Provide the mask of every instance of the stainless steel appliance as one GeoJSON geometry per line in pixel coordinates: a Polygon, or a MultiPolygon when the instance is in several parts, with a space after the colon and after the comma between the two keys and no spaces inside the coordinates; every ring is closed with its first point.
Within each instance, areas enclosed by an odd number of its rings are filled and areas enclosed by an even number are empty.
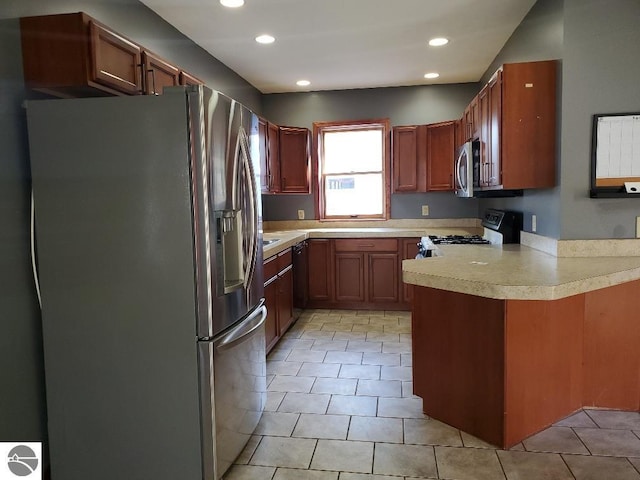
{"type": "Polygon", "coordinates": [[[431,235],[424,237],[418,243],[418,254],[417,258],[425,258],[440,255],[437,245],[471,245],[519,243],[523,220],[523,216],[522,212],[496,210],[497,209],[487,209],[483,215],[482,224],[484,231],[484,235],[431,235]]]}
{"type": "Polygon", "coordinates": [[[219,479],[243,448],[259,420],[266,398],[266,382],[260,197],[256,185],[259,178],[258,119],[251,111],[220,93],[200,87],[166,89],[162,96],[147,96],[31,101],[27,107],[43,329],[51,467],[54,478],[69,480],[157,479],[206,480],[219,479]]]}
{"type": "Polygon", "coordinates": [[[474,190],[477,190],[479,186],[480,162],[480,142],[477,140],[465,142],[458,150],[455,166],[455,194],[459,197],[465,198],[474,196],[474,190]]]}

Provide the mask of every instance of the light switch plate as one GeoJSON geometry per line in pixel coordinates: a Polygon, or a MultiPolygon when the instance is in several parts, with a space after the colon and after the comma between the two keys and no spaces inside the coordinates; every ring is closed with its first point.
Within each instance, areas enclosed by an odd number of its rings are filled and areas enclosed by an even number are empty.
{"type": "Polygon", "coordinates": [[[303,210],[298,210],[297,212],[299,221],[300,220],[304,220],[305,216],[305,211],[303,210]]]}
{"type": "Polygon", "coordinates": [[[429,206],[427,205],[423,205],[421,210],[422,212],[422,216],[428,216],[429,214],[429,206]]]}
{"type": "Polygon", "coordinates": [[[531,218],[531,228],[532,232],[536,232],[537,230],[537,217],[534,213],[531,218]]]}
{"type": "Polygon", "coordinates": [[[636,238],[640,238],[640,216],[639,216],[637,217],[636,218],[636,238]]]}

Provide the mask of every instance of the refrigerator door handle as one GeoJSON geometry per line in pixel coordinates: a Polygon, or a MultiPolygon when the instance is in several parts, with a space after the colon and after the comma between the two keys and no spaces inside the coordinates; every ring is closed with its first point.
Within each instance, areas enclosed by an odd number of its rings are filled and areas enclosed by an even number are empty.
{"type": "Polygon", "coordinates": [[[221,339],[216,342],[216,350],[226,350],[232,348],[239,343],[243,342],[249,336],[263,325],[267,316],[267,310],[265,305],[262,304],[235,328],[232,330],[221,339]]]}
{"type": "Polygon", "coordinates": [[[247,289],[251,282],[255,268],[255,263],[257,259],[258,214],[256,206],[257,202],[256,196],[257,194],[254,172],[250,158],[250,152],[247,135],[246,131],[241,126],[239,134],[240,149],[247,187],[249,192],[248,199],[250,231],[249,232],[249,257],[245,267],[244,278],[244,288],[247,289]]]}

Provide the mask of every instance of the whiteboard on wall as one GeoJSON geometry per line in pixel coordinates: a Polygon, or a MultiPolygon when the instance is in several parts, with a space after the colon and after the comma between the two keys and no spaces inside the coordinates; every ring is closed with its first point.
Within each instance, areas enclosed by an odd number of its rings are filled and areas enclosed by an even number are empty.
{"type": "Polygon", "coordinates": [[[623,191],[625,182],[640,182],[640,113],[632,113],[630,114],[620,114],[594,115],[593,122],[592,167],[592,196],[599,196],[598,193],[614,193],[623,191]]]}

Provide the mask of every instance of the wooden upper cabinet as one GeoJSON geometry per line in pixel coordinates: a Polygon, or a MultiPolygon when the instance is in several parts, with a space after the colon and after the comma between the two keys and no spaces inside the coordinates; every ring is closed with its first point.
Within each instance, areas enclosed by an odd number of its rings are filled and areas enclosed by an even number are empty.
{"type": "Polygon", "coordinates": [[[394,192],[422,192],[426,191],[426,157],[425,140],[426,131],[424,126],[398,126],[392,128],[393,188],[394,192]]]}
{"type": "Polygon", "coordinates": [[[487,85],[480,92],[478,96],[478,100],[480,116],[479,127],[480,153],[480,177],[479,181],[481,187],[485,187],[489,185],[489,175],[490,157],[491,153],[490,146],[491,145],[490,132],[489,90],[487,85]]]}
{"type": "Polygon", "coordinates": [[[163,93],[163,87],[179,86],[179,76],[180,72],[178,68],[170,64],[151,52],[147,51],[142,51],[142,61],[144,72],[144,90],[146,95],[159,95],[163,93]]]}
{"type": "Polygon", "coordinates": [[[533,188],[551,188],[555,186],[556,172],[556,80],[558,61],[546,61],[510,64],[505,64],[502,69],[500,134],[502,185],[504,189],[533,188]]]}
{"type": "Polygon", "coordinates": [[[74,13],[33,17],[24,17],[20,19],[24,77],[26,85],[30,88],[49,94],[65,98],[70,97],[123,94],[129,95],[142,93],[142,79],[140,74],[141,50],[139,46],[101,24],[84,13],[74,13]]]}
{"type": "Polygon", "coordinates": [[[162,94],[163,87],[181,85],[197,85],[203,82],[121,35],[82,12],[74,13],[20,18],[24,77],[27,87],[62,98],[112,95],[162,94]]]}
{"type": "Polygon", "coordinates": [[[279,143],[280,193],[310,193],[310,132],[308,128],[290,127],[285,127],[281,126],[279,129],[279,143]]]}
{"type": "Polygon", "coordinates": [[[464,129],[462,135],[465,141],[471,140],[479,137],[480,133],[480,112],[479,97],[475,96],[471,101],[465,110],[462,118],[464,129]]]}
{"type": "Polygon", "coordinates": [[[92,65],[92,80],[129,94],[140,94],[140,72],[139,68],[141,57],[140,47],[93,21],[89,21],[92,65]]]}
{"type": "Polygon", "coordinates": [[[267,123],[266,156],[267,189],[270,193],[278,193],[281,191],[280,170],[280,130],[278,126],[270,122],[267,123]]]}
{"type": "Polygon", "coordinates": [[[446,191],[454,189],[453,177],[454,169],[455,139],[455,122],[451,121],[427,126],[427,164],[428,168],[427,177],[427,190],[432,191],[446,191]]]}
{"type": "Polygon", "coordinates": [[[183,71],[180,71],[179,78],[179,84],[184,86],[193,85],[197,86],[198,85],[204,85],[204,82],[196,77],[187,72],[183,71]]]}
{"type": "Polygon", "coordinates": [[[558,61],[546,61],[506,64],[497,71],[465,110],[462,121],[468,125],[474,118],[474,103],[479,120],[470,129],[478,133],[468,138],[478,138],[481,144],[480,155],[480,188],[485,190],[504,189],[513,190],[539,188],[552,188],[556,182],[556,79],[558,61]]]}
{"type": "Polygon", "coordinates": [[[488,177],[487,184],[492,187],[501,185],[501,150],[500,146],[502,117],[502,72],[498,71],[492,78],[487,85],[488,93],[488,138],[487,149],[488,177]]]}
{"type": "Polygon", "coordinates": [[[260,184],[262,193],[269,193],[269,172],[267,159],[268,153],[268,122],[264,119],[259,117],[258,122],[259,155],[260,173],[260,184]]]}

